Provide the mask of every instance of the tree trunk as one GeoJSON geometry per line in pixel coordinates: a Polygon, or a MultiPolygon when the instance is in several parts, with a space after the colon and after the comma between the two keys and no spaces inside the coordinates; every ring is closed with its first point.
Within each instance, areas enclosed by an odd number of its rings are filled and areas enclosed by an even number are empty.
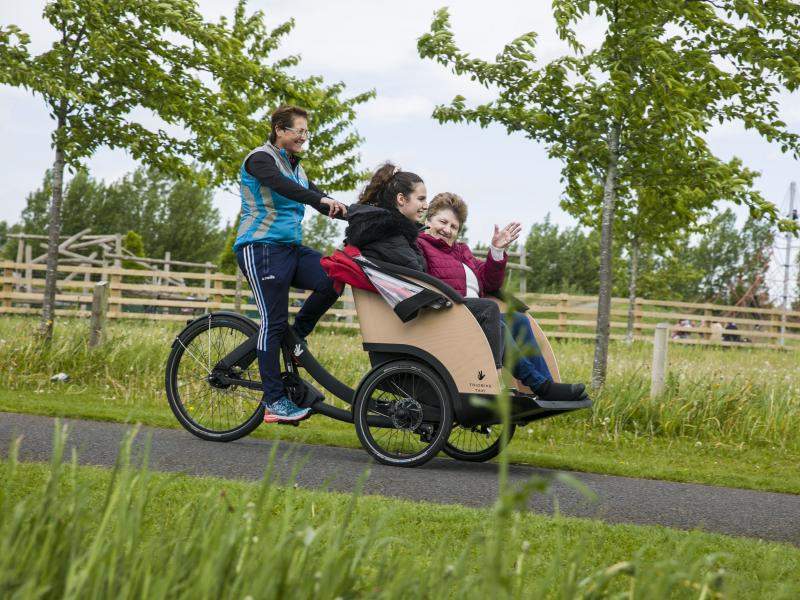
{"type": "MultiPolygon", "coordinates": [[[[65,163],[63,150],[59,142],[56,142],[55,157],[53,168],[53,184],[48,237],[48,245],[46,265],[46,276],[40,328],[40,336],[44,341],[49,343],[52,339],[55,314],[55,303],[57,276],[59,238],[61,229],[61,209],[63,194],[63,176],[65,163]]],[[[65,119],[59,117],[56,139],[65,125],[65,119]]]]}
{"type": "Polygon", "coordinates": [[[605,381],[607,366],[609,335],[611,290],[612,284],[612,242],[614,207],[616,194],[617,172],[619,155],[620,125],[612,124],[609,128],[608,139],[609,159],[604,187],[601,234],[598,308],[597,313],[596,340],[591,383],[594,390],[601,387],[605,381]]]}
{"type": "Polygon", "coordinates": [[[637,290],[637,281],[639,253],[640,248],[638,239],[633,239],[631,246],[631,250],[629,270],[629,302],[627,319],[626,344],[631,345],[634,339],[635,309],[637,290]]]}

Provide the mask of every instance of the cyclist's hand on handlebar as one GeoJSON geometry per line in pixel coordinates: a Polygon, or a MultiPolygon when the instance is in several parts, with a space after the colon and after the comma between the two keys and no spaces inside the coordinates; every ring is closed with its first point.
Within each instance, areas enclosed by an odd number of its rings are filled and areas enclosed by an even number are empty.
{"type": "Polygon", "coordinates": [[[333,218],[339,216],[344,217],[347,213],[347,209],[346,205],[342,203],[331,198],[326,197],[320,200],[320,204],[328,207],[328,217],[333,218]]]}

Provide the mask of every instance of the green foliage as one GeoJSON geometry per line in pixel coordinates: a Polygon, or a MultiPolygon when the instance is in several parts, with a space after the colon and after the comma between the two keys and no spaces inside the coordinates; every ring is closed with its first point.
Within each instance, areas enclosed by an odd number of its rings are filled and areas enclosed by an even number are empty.
{"type": "MultiPolygon", "coordinates": [[[[795,367],[796,353],[767,350],[670,346],[670,369],[674,376],[664,397],[643,407],[649,391],[649,371],[641,369],[652,357],[652,349],[647,343],[630,348],[614,347],[615,368],[606,390],[598,398],[593,411],[580,411],[569,417],[549,419],[535,425],[538,440],[546,440],[549,433],[561,435],[562,430],[581,430],[577,435],[596,436],[608,431],[602,420],[607,416],[618,425],[618,432],[645,433],[671,440],[681,438],[725,445],[745,442],[751,446],[778,447],[800,453],[800,393],[800,374],[795,367]],[[628,418],[628,413],[636,413],[637,419],[628,418]]],[[[36,344],[33,320],[17,317],[0,320],[0,388],[19,394],[26,390],[59,390],[63,396],[82,396],[89,386],[102,394],[97,403],[100,408],[121,407],[120,418],[130,419],[154,407],[173,422],[170,411],[163,400],[164,366],[172,339],[182,323],[157,324],[129,320],[109,322],[102,356],[87,348],[87,323],[81,319],[69,320],[57,334],[56,343],[47,348],[36,344]],[[69,386],[59,387],[49,382],[51,375],[62,371],[71,375],[69,386]]],[[[321,329],[309,340],[315,356],[336,378],[354,387],[369,368],[369,359],[362,349],[361,338],[321,329]]],[[[562,377],[568,381],[583,381],[590,367],[590,345],[581,342],[558,342],[554,346],[562,377]]],[[[321,419],[313,419],[302,431],[319,428],[345,432],[352,443],[357,443],[352,426],[321,419]]]]}
{"type": "Polygon", "coordinates": [[[0,526],[4,551],[0,556],[0,592],[4,597],[81,598],[266,598],[290,596],[304,598],[495,598],[505,600],[528,598],[571,598],[584,600],[623,597],[635,600],[746,597],[792,598],[799,552],[790,546],[710,534],[631,525],[613,525],[586,519],[554,518],[511,509],[546,489],[549,480],[539,476],[528,479],[517,494],[505,493],[493,510],[406,502],[372,496],[336,494],[274,485],[268,476],[256,483],[151,472],[132,465],[132,434],[126,435],[114,470],[78,466],[65,460],[66,432],[57,427],[50,465],[18,462],[19,442],[12,446],[10,460],[0,466],[0,526]]]}
{"type": "MultiPolygon", "coordinates": [[[[30,193],[26,198],[26,204],[21,213],[20,219],[19,223],[23,232],[27,233],[42,234],[46,233],[49,223],[49,209],[53,191],[53,181],[52,170],[48,169],[45,173],[41,187],[30,193]]],[[[80,177],[87,178],[86,173],[82,171],[77,174],[76,179],[80,177]]]]}
{"type": "Polygon", "coordinates": [[[702,223],[701,232],[691,244],[688,236],[679,237],[668,251],[658,251],[655,246],[644,247],[641,259],[641,275],[638,288],[641,297],[679,300],[693,302],[713,302],[723,304],[734,304],[744,299],[746,305],[765,306],[768,302],[765,278],[769,264],[775,232],[775,226],[763,220],[748,219],[740,230],[736,225],[736,217],[729,208],[702,223]]]}
{"type": "MultiPolygon", "coordinates": [[[[652,243],[668,240],[672,231],[692,227],[718,200],[726,199],[749,206],[752,216],[778,221],[777,208],[749,188],[754,176],[736,160],[724,164],[708,150],[705,135],[715,123],[738,122],[796,157],[800,156],[800,136],[779,119],[778,90],[795,91],[800,85],[800,70],[794,41],[800,34],[800,5],[789,0],[774,0],[762,3],[722,0],[715,2],[665,2],[602,0],[557,0],[552,4],[558,36],[569,44],[571,52],[544,65],[536,64],[536,33],[527,33],[508,43],[492,62],[470,57],[455,44],[446,8],[437,12],[429,31],[418,40],[418,53],[497,91],[496,100],[470,108],[463,96],[456,96],[449,106],[438,106],[433,113],[438,122],[477,123],[483,128],[494,122],[546,145],[549,156],[563,162],[564,208],[587,224],[601,225],[597,341],[593,387],[598,388],[605,380],[613,271],[612,242],[614,232],[652,243]],[[577,30],[587,18],[599,18],[607,25],[599,47],[587,50],[578,39],[577,30]]],[[[795,226],[782,220],[781,227],[795,226]]]]}
{"type": "MultiPolygon", "coordinates": [[[[344,84],[325,85],[320,77],[299,78],[286,73],[300,62],[298,56],[286,56],[270,64],[269,57],[294,24],[290,21],[269,31],[260,11],[247,16],[245,0],[238,1],[232,21],[223,17],[217,24],[204,22],[195,0],[121,0],[110,3],[104,0],[51,0],[44,9],[44,18],[58,34],[50,49],[36,56],[29,52],[30,37],[13,24],[0,28],[0,83],[25,88],[44,99],[55,122],[52,141],[55,152],[48,250],[48,268],[42,310],[41,332],[44,342],[51,340],[55,311],[57,242],[62,223],[62,182],[65,165],[78,169],[99,147],[122,148],[135,159],[180,183],[190,181],[202,186],[235,182],[243,156],[266,138],[266,117],[281,101],[302,104],[311,110],[318,143],[308,172],[330,190],[352,188],[364,174],[355,172],[361,138],[349,127],[355,116],[355,107],[375,95],[370,91],[343,100],[344,84]]],[[[168,233],[183,247],[198,247],[197,254],[216,258],[220,250],[216,241],[195,236],[196,231],[175,227],[168,233]]],[[[185,211],[192,202],[189,188],[172,190],[185,211]]],[[[145,244],[152,253],[162,251],[167,239],[145,244]]],[[[131,227],[148,234],[138,223],[126,223],[121,232],[131,227]]]]}
{"type": "Polygon", "coordinates": [[[311,218],[303,222],[303,244],[319,251],[324,255],[331,255],[335,249],[342,246],[343,233],[338,221],[333,220],[326,216],[316,212],[311,218]]]}
{"type": "Polygon", "coordinates": [[[219,255],[217,262],[219,268],[221,272],[229,274],[235,274],[238,266],[234,250],[234,246],[238,231],[238,227],[240,219],[240,212],[234,223],[229,226],[226,234],[223,248],[219,255]]]}
{"type": "Polygon", "coordinates": [[[470,109],[462,95],[435,110],[434,117],[441,122],[473,122],[485,127],[494,122],[546,144],[550,155],[563,161],[564,208],[593,226],[600,221],[603,186],[609,162],[608,134],[612,125],[620,129],[619,174],[615,186],[622,216],[634,217],[629,230],[652,241],[667,238],[677,225],[689,227],[718,200],[725,199],[750,206],[754,217],[765,216],[776,221],[775,207],[750,188],[756,174],[744,168],[738,158],[726,163],[710,154],[703,135],[714,122],[741,121],[786,152],[798,153],[800,138],[778,119],[778,101],[773,92],[782,86],[793,92],[800,82],[800,72],[791,40],[800,32],[800,7],[787,0],[775,0],[762,7],[736,1],[673,3],[559,0],[553,6],[559,36],[570,43],[575,55],[560,57],[543,66],[536,63],[536,33],[527,33],[508,43],[492,62],[472,58],[457,48],[446,9],[439,10],[429,32],[419,39],[419,53],[485,85],[499,88],[496,100],[470,109]],[[588,52],[577,39],[576,27],[593,13],[607,22],[608,28],[600,47],[588,52]]]}
{"type": "Polygon", "coordinates": [[[122,0],[110,4],[102,0],[53,0],[45,7],[44,18],[60,35],[50,49],[36,57],[28,52],[29,37],[12,24],[0,30],[0,83],[24,87],[44,98],[58,124],[52,140],[64,153],[67,164],[78,166],[99,147],[125,148],[132,156],[166,173],[208,183],[235,181],[243,155],[266,138],[265,116],[280,102],[297,102],[312,110],[316,136],[314,175],[331,189],[351,189],[357,180],[354,150],[362,140],[350,127],[357,105],[372,97],[371,91],[341,100],[344,84],[325,85],[319,77],[297,78],[286,72],[299,64],[299,56],[289,56],[270,63],[268,59],[294,24],[290,21],[270,30],[261,11],[247,15],[244,1],[238,3],[232,20],[222,18],[218,24],[204,22],[195,1],[122,0]]]}
{"type": "MultiPolygon", "coordinates": [[[[140,257],[145,257],[145,251],[142,236],[130,229],[122,240],[122,248],[130,252],[134,255],[140,257]]],[[[122,265],[123,268],[134,269],[144,269],[144,266],[135,262],[123,260],[122,265]]]]}
{"type": "Polygon", "coordinates": [[[595,232],[586,235],[580,227],[567,228],[560,232],[558,225],[551,224],[549,213],[543,223],[534,224],[527,238],[525,247],[527,264],[534,271],[527,274],[527,289],[532,292],[555,293],[596,294],[598,289],[597,280],[598,258],[598,237],[595,232]]]}
{"type": "MultiPolygon", "coordinates": [[[[216,260],[226,234],[219,227],[219,212],[213,205],[213,190],[187,181],[177,181],[156,170],[141,168],[117,181],[109,184],[94,179],[84,170],[79,170],[66,186],[64,195],[62,234],[69,235],[90,228],[95,234],[112,234],[133,230],[140,233],[147,255],[160,259],[168,250],[175,260],[203,262],[216,260]]],[[[19,221],[24,232],[42,234],[47,233],[52,177],[49,170],[40,188],[28,195],[19,221]]]]}
{"type": "MultiPolygon", "coordinates": [[[[765,278],[775,233],[775,226],[766,221],[749,218],[740,229],[736,224],[736,217],[732,210],[727,209],[702,221],[697,227],[698,233],[692,236],[677,231],[668,245],[659,243],[641,244],[637,296],[654,299],[734,304],[747,294],[753,299],[749,304],[767,304],[765,278]]],[[[596,231],[585,232],[580,226],[562,229],[551,223],[548,214],[543,223],[534,223],[526,240],[527,265],[534,271],[527,274],[527,289],[531,292],[549,293],[598,294],[597,277],[599,237],[596,231]]],[[[620,259],[621,248],[616,247],[613,293],[620,296],[627,294],[627,273],[620,259]]]]}
{"type": "Polygon", "coordinates": [[[19,223],[16,223],[10,226],[6,226],[5,240],[3,244],[0,248],[0,257],[7,260],[16,260],[17,254],[18,244],[16,239],[10,237],[10,234],[21,232],[21,227],[19,223]]]}
{"type": "Polygon", "coordinates": [[[703,236],[693,252],[691,262],[695,268],[704,274],[699,284],[700,292],[704,298],[726,304],[734,304],[748,291],[767,296],[764,279],[772,257],[772,248],[775,232],[774,228],[770,223],[749,218],[740,231],[736,228],[734,215],[729,209],[710,220],[707,233],[703,236]]]}

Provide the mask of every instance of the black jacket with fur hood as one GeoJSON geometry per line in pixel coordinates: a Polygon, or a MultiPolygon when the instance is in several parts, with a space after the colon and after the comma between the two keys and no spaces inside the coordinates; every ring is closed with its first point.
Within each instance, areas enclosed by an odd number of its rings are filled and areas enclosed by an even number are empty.
{"type": "Polygon", "coordinates": [[[421,271],[426,271],[426,261],[416,241],[418,235],[425,227],[411,221],[396,210],[391,210],[364,204],[353,204],[348,207],[347,219],[349,224],[345,232],[345,243],[358,247],[363,256],[421,271]]]}

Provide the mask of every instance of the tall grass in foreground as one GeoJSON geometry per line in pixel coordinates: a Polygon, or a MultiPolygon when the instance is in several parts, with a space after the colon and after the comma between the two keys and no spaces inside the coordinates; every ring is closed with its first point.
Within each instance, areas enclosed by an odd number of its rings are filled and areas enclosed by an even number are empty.
{"type": "Polygon", "coordinates": [[[159,485],[145,468],[133,468],[130,462],[132,434],[125,442],[99,508],[81,488],[77,461],[62,465],[65,431],[57,427],[49,476],[43,486],[14,501],[9,498],[17,476],[16,448],[12,448],[8,478],[0,486],[0,598],[101,598],[447,598],[644,598],[720,598],[725,590],[725,574],[714,555],[695,556],[690,543],[675,555],[648,561],[638,554],[623,562],[592,570],[583,566],[579,551],[563,548],[544,558],[544,567],[533,573],[529,567],[535,549],[518,532],[515,508],[525,504],[530,494],[545,490],[547,481],[533,478],[525,488],[503,493],[486,527],[465,539],[431,539],[425,548],[412,547],[382,532],[392,513],[371,515],[370,527],[354,527],[361,499],[356,492],[349,500],[320,507],[302,501],[301,492],[270,484],[269,471],[262,482],[240,497],[229,498],[224,492],[209,493],[199,502],[190,500],[178,512],[166,513],[157,504],[159,485]],[[154,512],[162,517],[155,527],[148,525],[148,515],[154,512]]]}
{"type": "MultiPolygon", "coordinates": [[[[683,437],[703,441],[800,451],[800,372],[797,351],[671,345],[669,349],[669,375],[666,395],[656,400],[649,399],[651,344],[638,343],[629,348],[619,343],[611,346],[607,384],[595,398],[594,409],[536,423],[536,431],[545,436],[554,431],[570,431],[578,435],[609,436],[629,433],[670,438],[683,437]]],[[[0,389],[49,390],[51,375],[64,371],[71,379],[61,390],[78,395],[83,390],[100,391],[107,403],[167,409],[164,398],[164,367],[172,340],[183,324],[154,322],[113,322],[108,325],[105,345],[95,352],[87,349],[88,323],[83,320],[60,319],[52,346],[42,348],[35,335],[35,320],[8,316],[0,320],[0,389]]],[[[309,339],[313,352],[334,375],[354,387],[370,366],[357,333],[320,329],[309,339]]],[[[592,361],[592,344],[580,341],[554,341],[554,347],[565,381],[589,381],[592,361]]]]}

